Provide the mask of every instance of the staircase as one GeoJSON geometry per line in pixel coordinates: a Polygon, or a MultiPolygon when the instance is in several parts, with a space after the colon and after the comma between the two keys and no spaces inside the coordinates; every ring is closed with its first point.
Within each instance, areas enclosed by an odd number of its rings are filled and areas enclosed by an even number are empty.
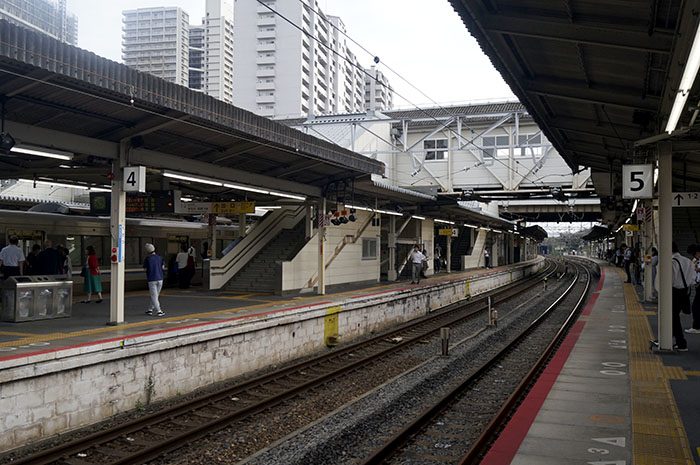
{"type": "Polygon", "coordinates": [[[236,291],[274,293],[279,291],[281,262],[291,260],[301,249],[305,243],[305,223],[301,221],[292,229],[285,229],[262,250],[251,259],[226,285],[226,289],[236,291]]]}
{"type": "Polygon", "coordinates": [[[470,254],[466,259],[466,268],[478,268],[484,264],[484,252],[486,245],[486,241],[488,232],[484,230],[480,229],[478,232],[475,242],[470,254]]]}
{"type": "Polygon", "coordinates": [[[463,228],[460,232],[459,236],[455,238],[452,238],[451,245],[451,271],[461,271],[461,256],[468,255],[470,254],[469,250],[471,247],[471,233],[469,229],[463,228]]]}
{"type": "MultiPolygon", "coordinates": [[[[274,242],[280,240],[291,230],[296,230],[300,223],[303,229],[305,214],[305,206],[300,206],[295,208],[283,208],[267,214],[233,249],[220,259],[216,260],[211,260],[209,272],[209,289],[220,289],[226,287],[233,278],[241,273],[248,263],[252,261],[257,255],[263,252],[274,242]]],[[[274,251],[282,254],[283,250],[274,251]]],[[[290,243],[295,237],[289,239],[290,243]]]]}

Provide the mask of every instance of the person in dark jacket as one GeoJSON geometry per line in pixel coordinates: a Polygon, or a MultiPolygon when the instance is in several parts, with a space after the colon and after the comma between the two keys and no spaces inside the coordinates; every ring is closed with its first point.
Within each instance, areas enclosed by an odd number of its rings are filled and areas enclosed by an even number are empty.
{"type": "Polygon", "coordinates": [[[36,275],[40,274],[39,255],[41,251],[41,246],[38,244],[34,244],[32,247],[32,251],[27,255],[26,260],[26,266],[25,275],[36,275]]]}
{"type": "Polygon", "coordinates": [[[38,258],[40,272],[36,274],[49,275],[58,275],[63,274],[62,265],[62,260],[59,251],[53,247],[53,244],[51,240],[46,240],[44,244],[45,248],[39,253],[38,258]]]}
{"type": "Polygon", "coordinates": [[[160,256],[155,253],[155,245],[148,243],[145,246],[145,250],[148,255],[145,260],[143,266],[146,272],[147,279],[150,297],[150,304],[145,313],[152,316],[155,311],[157,316],[164,316],[165,312],[161,308],[159,300],[159,295],[162,289],[163,283],[163,271],[164,267],[163,260],[160,256]]]}

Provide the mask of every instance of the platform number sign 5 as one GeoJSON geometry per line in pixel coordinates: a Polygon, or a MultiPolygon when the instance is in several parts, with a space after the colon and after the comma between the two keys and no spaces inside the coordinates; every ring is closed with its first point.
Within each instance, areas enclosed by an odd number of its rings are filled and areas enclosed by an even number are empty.
{"type": "Polygon", "coordinates": [[[623,198],[638,199],[653,198],[653,164],[644,164],[642,165],[623,165],[623,185],[622,194],[623,198]]]}
{"type": "Polygon", "coordinates": [[[130,166],[124,168],[123,189],[126,192],[137,192],[146,193],[146,168],[142,166],[130,166]]]}

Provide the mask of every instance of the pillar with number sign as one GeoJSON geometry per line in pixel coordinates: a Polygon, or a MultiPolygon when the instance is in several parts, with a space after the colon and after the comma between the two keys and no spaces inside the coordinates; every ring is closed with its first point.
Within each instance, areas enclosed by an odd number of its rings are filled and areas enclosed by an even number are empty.
{"type": "Polygon", "coordinates": [[[110,223],[111,249],[116,252],[115,259],[111,259],[110,270],[110,318],[108,324],[113,325],[124,324],[125,264],[125,240],[126,230],[125,226],[126,196],[123,185],[124,179],[124,172],[130,148],[127,141],[121,141],[119,147],[119,157],[113,165],[112,171],[113,177],[111,185],[111,208],[110,223]]]}

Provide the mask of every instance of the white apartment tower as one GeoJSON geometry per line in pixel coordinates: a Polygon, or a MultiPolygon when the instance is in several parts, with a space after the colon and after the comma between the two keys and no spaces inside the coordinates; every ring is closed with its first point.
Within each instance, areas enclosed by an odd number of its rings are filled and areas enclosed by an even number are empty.
{"type": "Polygon", "coordinates": [[[393,105],[393,91],[385,75],[374,66],[365,70],[365,109],[372,111],[387,111],[392,109],[393,105]]]}
{"type": "Polygon", "coordinates": [[[182,9],[174,7],[155,7],[123,11],[122,58],[125,64],[131,67],[154,75],[183,86],[189,86],[189,17],[182,9]]]}
{"type": "Polygon", "coordinates": [[[296,117],[301,115],[330,114],[360,112],[364,110],[364,74],[355,57],[346,45],[345,37],[338,31],[345,29],[339,18],[327,16],[321,11],[316,0],[289,1],[281,0],[264,0],[264,5],[256,1],[239,0],[235,4],[234,38],[236,45],[234,83],[234,104],[263,116],[272,117],[296,117]],[[265,4],[303,29],[304,33],[269,9],[265,4]]]}
{"type": "Polygon", "coordinates": [[[66,5],[66,0],[0,0],[0,18],[20,26],[46,34],[54,38],[72,45],[77,45],[78,33],[78,20],[76,16],[67,12],[66,5]]]}
{"type": "Polygon", "coordinates": [[[229,103],[233,103],[233,78],[234,56],[233,27],[234,9],[232,0],[206,0],[206,11],[201,26],[190,26],[190,33],[189,86],[193,89],[200,90],[211,96],[229,103]]]}

